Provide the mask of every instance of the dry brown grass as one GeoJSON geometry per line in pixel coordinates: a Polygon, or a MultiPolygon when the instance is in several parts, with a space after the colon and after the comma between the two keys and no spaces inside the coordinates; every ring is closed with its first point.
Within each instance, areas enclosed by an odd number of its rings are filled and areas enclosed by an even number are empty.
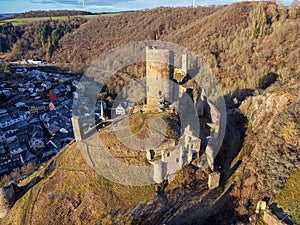
{"type": "Polygon", "coordinates": [[[128,217],[117,216],[119,211],[127,208],[131,208],[142,202],[148,201],[153,198],[155,191],[155,186],[133,187],[114,183],[104,178],[91,169],[84,161],[79,151],[74,144],[62,150],[60,154],[55,158],[56,162],[56,166],[53,172],[44,176],[43,180],[27,192],[14,206],[5,219],[0,224],[94,224],[107,218],[107,222],[110,215],[121,221],[130,221],[128,217]]]}

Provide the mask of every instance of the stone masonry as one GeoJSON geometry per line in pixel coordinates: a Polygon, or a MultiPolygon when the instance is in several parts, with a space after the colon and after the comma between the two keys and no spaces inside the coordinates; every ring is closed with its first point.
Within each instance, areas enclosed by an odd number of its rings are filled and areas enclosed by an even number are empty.
{"type": "Polygon", "coordinates": [[[79,117],[77,116],[73,116],[72,118],[72,122],[73,128],[75,139],[76,141],[80,141],[83,140],[83,135],[84,137],[83,131],[81,127],[81,121],[79,117]]]}
{"type": "Polygon", "coordinates": [[[163,98],[170,102],[173,100],[173,76],[174,54],[172,51],[165,49],[159,49],[155,46],[148,46],[146,49],[146,80],[147,88],[146,92],[147,100],[147,109],[154,109],[158,108],[159,101],[163,98]]]}

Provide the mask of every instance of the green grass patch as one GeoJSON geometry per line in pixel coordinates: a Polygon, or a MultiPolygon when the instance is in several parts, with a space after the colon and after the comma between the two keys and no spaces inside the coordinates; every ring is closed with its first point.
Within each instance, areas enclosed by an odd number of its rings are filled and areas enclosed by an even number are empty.
{"type": "Polygon", "coordinates": [[[117,13],[110,13],[108,14],[101,14],[101,16],[111,17],[116,16],[119,14],[117,13]]]}
{"type": "Polygon", "coordinates": [[[130,121],[130,125],[131,131],[133,134],[136,134],[140,132],[144,125],[145,119],[144,115],[141,113],[137,113],[133,115],[132,115],[129,121],[130,121]]]}
{"type": "Polygon", "coordinates": [[[42,21],[46,21],[51,19],[54,20],[58,20],[63,21],[61,20],[66,20],[69,18],[66,16],[60,16],[56,17],[42,17],[26,18],[16,18],[12,19],[4,20],[0,22],[0,25],[6,23],[11,23],[15,26],[30,22],[42,21]]]}
{"type": "Polygon", "coordinates": [[[292,173],[285,183],[283,188],[280,193],[276,196],[275,201],[276,202],[277,202],[279,206],[283,207],[286,212],[290,214],[291,214],[289,218],[290,220],[296,224],[300,224],[300,170],[296,170],[293,174],[292,173]]]}
{"type": "Polygon", "coordinates": [[[70,17],[66,16],[62,16],[46,17],[41,17],[23,18],[17,18],[4,20],[0,21],[0,25],[11,22],[14,26],[20,25],[26,23],[40,21],[55,20],[62,21],[67,20],[70,18],[74,18],[78,17],[87,19],[91,19],[99,16],[103,16],[108,17],[116,16],[119,14],[115,13],[110,13],[112,14],[108,14],[90,15],[71,16],[70,17]]]}

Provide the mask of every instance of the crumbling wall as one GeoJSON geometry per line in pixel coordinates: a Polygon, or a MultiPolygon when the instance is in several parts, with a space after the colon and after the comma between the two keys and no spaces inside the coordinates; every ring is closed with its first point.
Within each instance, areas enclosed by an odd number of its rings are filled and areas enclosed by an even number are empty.
{"type": "Polygon", "coordinates": [[[214,189],[218,187],[219,187],[220,179],[220,173],[218,172],[214,172],[210,174],[209,173],[208,180],[208,185],[209,189],[214,189]]]}
{"type": "Polygon", "coordinates": [[[72,119],[72,123],[75,139],[77,141],[83,140],[84,133],[83,135],[83,129],[81,127],[81,121],[79,117],[77,116],[73,116],[72,119]]]}
{"type": "MultiPolygon", "coordinates": [[[[162,150],[161,153],[161,157],[160,159],[156,159],[152,164],[154,165],[154,173],[153,178],[156,183],[159,183],[167,179],[168,179],[172,180],[178,171],[183,168],[183,166],[190,163],[194,160],[194,156],[197,151],[196,151],[194,147],[199,147],[200,150],[200,143],[198,139],[198,141],[196,140],[190,142],[195,144],[193,146],[193,144],[186,147],[184,147],[184,142],[182,139],[178,145],[171,149],[162,150]]],[[[149,155],[150,150],[149,152],[148,150],[148,161],[151,157],[149,155]]]]}
{"type": "Polygon", "coordinates": [[[287,225],[287,224],[280,220],[273,214],[272,213],[270,210],[265,210],[264,213],[263,218],[265,222],[269,225],[287,225]]]}
{"type": "Polygon", "coordinates": [[[0,218],[2,218],[6,216],[6,215],[9,211],[11,207],[12,207],[16,200],[16,193],[13,185],[10,185],[6,187],[2,187],[0,190],[0,218]]]}
{"type": "Polygon", "coordinates": [[[220,112],[218,108],[215,105],[208,101],[209,107],[210,105],[211,118],[212,122],[210,125],[212,129],[211,130],[210,136],[205,150],[205,154],[200,164],[201,167],[206,168],[208,165],[213,172],[214,170],[214,160],[219,151],[221,147],[224,135],[224,133],[220,132],[220,127],[224,126],[225,128],[226,124],[226,112],[220,112]]]}
{"type": "Polygon", "coordinates": [[[4,216],[9,212],[10,208],[8,201],[6,197],[5,193],[1,187],[0,194],[0,218],[6,217],[4,216]]]}

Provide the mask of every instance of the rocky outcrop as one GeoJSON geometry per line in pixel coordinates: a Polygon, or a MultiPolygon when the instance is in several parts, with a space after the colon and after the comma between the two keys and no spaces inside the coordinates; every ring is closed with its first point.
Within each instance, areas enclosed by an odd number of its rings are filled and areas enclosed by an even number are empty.
{"type": "Polygon", "coordinates": [[[0,218],[2,218],[7,214],[14,203],[16,198],[15,186],[16,185],[12,184],[10,186],[4,187],[0,189],[0,218]]]}
{"type": "Polygon", "coordinates": [[[27,185],[20,187],[13,183],[0,189],[0,219],[6,216],[6,215],[10,210],[18,199],[22,197],[28,190],[38,183],[41,179],[41,178],[37,176],[38,177],[34,177],[27,185]]]}
{"type": "Polygon", "coordinates": [[[299,90],[297,85],[285,90],[275,91],[247,98],[241,105],[239,109],[243,115],[245,115],[248,121],[246,134],[239,158],[242,163],[236,173],[236,187],[232,193],[238,200],[238,211],[242,214],[247,214],[255,209],[255,202],[265,197],[271,198],[281,190],[287,179],[295,169],[300,168],[299,143],[300,126],[299,119],[299,90]]]}

